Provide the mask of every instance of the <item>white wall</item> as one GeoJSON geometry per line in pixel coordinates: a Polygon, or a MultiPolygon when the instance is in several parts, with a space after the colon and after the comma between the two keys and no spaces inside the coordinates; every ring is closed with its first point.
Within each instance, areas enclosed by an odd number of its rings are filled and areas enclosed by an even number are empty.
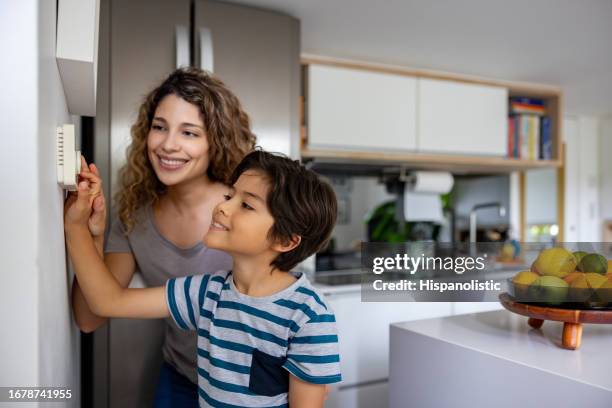
{"type": "Polygon", "coordinates": [[[0,66],[2,89],[0,96],[0,119],[4,151],[0,181],[3,188],[3,198],[0,202],[2,263],[3,281],[0,287],[0,318],[3,328],[0,343],[0,386],[56,386],[71,387],[74,396],[69,406],[79,406],[78,373],[79,355],[78,332],[72,321],[69,299],[71,277],[67,274],[63,234],[63,195],[55,180],[55,127],[70,120],[55,60],[56,2],[45,0],[21,0],[12,2],[3,2],[0,6],[0,53],[3,57],[0,66]]]}
{"type": "Polygon", "coordinates": [[[3,196],[0,202],[0,213],[3,235],[1,239],[3,280],[0,290],[1,305],[0,314],[3,330],[0,340],[0,386],[38,384],[39,335],[38,312],[38,271],[37,262],[38,240],[38,208],[37,125],[37,14],[38,8],[36,0],[26,0],[18,2],[3,2],[0,9],[0,44],[3,60],[0,66],[0,77],[3,83],[0,95],[0,121],[3,125],[2,134],[4,153],[0,183],[3,188],[3,196]],[[8,41],[18,32],[20,41],[8,41]]]}
{"type": "Polygon", "coordinates": [[[79,119],[68,117],[67,105],[55,59],[56,9],[55,1],[39,0],[38,33],[38,130],[37,134],[38,158],[38,186],[39,198],[37,202],[39,208],[38,237],[39,315],[39,371],[40,384],[59,386],[71,386],[74,395],[73,405],[78,407],[79,393],[80,339],[78,330],[73,322],[70,305],[70,291],[72,276],[67,274],[63,226],[63,193],[56,182],[55,127],[63,123],[73,123],[79,119]]]}
{"type": "Polygon", "coordinates": [[[612,116],[608,116],[600,121],[599,144],[599,171],[600,177],[599,181],[600,193],[600,214],[602,221],[612,220],[612,139],[612,116]]]}

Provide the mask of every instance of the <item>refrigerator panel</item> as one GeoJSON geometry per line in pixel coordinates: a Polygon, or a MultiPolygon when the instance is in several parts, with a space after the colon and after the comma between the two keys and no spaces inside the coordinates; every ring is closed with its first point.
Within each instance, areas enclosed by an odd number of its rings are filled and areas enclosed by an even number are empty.
{"type": "MultiPolygon", "coordinates": [[[[103,120],[96,123],[96,161],[103,164],[108,197],[115,195],[118,171],[125,162],[125,150],[130,141],[130,128],[136,118],[138,108],[145,94],[155,86],[176,67],[177,61],[185,61],[185,49],[196,50],[196,55],[189,56],[191,61],[199,61],[199,27],[208,26],[214,61],[214,70],[237,94],[252,119],[254,130],[262,147],[299,157],[299,129],[298,124],[299,94],[299,21],[276,13],[236,5],[196,0],[101,0],[109,9],[107,46],[110,57],[100,65],[105,68],[100,86],[107,87],[99,92],[99,105],[106,108],[103,120]],[[184,32],[184,26],[195,36],[189,46],[176,42],[177,35],[184,32]]],[[[113,319],[104,327],[95,332],[94,375],[93,398],[97,407],[143,407],[152,405],[162,359],[161,348],[164,324],[163,320],[143,320],[113,319]]],[[[131,286],[143,286],[140,275],[136,274],[131,286]]]]}
{"type": "MultiPolygon", "coordinates": [[[[111,131],[112,183],[115,184],[117,172],[125,160],[125,148],[129,143],[129,130],[137,115],[137,111],[145,94],[162,81],[177,66],[177,58],[183,63],[185,48],[190,49],[189,44],[177,44],[177,33],[184,32],[176,27],[190,27],[190,0],[112,0],[111,39],[111,131]]],[[[189,40],[188,36],[184,37],[178,36],[183,42],[189,40]]]]}
{"type": "MultiPolygon", "coordinates": [[[[188,32],[190,20],[190,0],[111,0],[110,71],[110,159],[111,195],[115,195],[118,171],[125,162],[125,150],[130,140],[130,128],[136,119],[137,111],[144,96],[177,66],[177,54],[181,62],[185,60],[184,52],[190,48],[190,44],[177,44],[177,27],[186,27],[188,32]]],[[[108,324],[108,356],[95,356],[97,360],[108,359],[108,407],[147,407],[152,405],[162,359],[161,349],[165,324],[163,320],[111,319],[108,324]]],[[[144,286],[138,273],[132,281],[131,286],[144,286]]],[[[94,395],[99,385],[94,383],[94,395]]],[[[183,38],[189,42],[189,36],[183,38]]]]}
{"type": "Polygon", "coordinates": [[[210,46],[201,46],[200,41],[210,41],[212,45],[212,69],[233,91],[240,99],[246,112],[250,115],[254,132],[257,136],[259,145],[268,150],[285,153],[295,158],[299,157],[299,95],[300,77],[299,73],[300,31],[299,20],[292,17],[275,12],[252,8],[219,1],[195,0],[195,61],[204,60],[204,68],[210,67],[211,59],[201,55],[201,47],[205,52],[210,51],[210,46]]]}

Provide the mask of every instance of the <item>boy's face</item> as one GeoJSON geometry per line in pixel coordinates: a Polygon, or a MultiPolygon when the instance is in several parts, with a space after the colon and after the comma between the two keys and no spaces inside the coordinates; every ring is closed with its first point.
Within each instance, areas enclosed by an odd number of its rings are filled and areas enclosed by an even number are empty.
{"type": "Polygon", "coordinates": [[[231,254],[253,256],[258,255],[270,250],[272,244],[268,238],[268,233],[275,222],[267,207],[266,200],[269,189],[268,181],[262,172],[257,170],[248,170],[241,174],[229,193],[225,196],[226,200],[215,207],[210,228],[204,239],[204,243],[211,248],[223,250],[231,254]]]}

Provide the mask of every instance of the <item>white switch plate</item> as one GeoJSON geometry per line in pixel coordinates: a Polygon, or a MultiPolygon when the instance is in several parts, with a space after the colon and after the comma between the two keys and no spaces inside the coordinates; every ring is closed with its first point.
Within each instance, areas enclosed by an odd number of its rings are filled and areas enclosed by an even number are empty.
{"type": "Polygon", "coordinates": [[[81,170],[81,153],[75,149],[75,132],[74,125],[70,124],[65,124],[57,128],[56,133],[56,144],[57,150],[56,154],[57,172],[57,180],[59,185],[70,191],[77,191],[78,175],[81,170]]]}

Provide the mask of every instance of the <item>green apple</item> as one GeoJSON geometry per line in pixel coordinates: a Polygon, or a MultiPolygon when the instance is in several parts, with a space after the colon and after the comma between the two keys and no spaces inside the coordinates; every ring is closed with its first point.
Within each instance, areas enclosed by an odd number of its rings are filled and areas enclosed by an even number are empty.
{"type": "Polygon", "coordinates": [[[530,301],[535,302],[542,302],[552,304],[558,304],[563,303],[566,299],[569,287],[569,284],[559,277],[547,275],[549,276],[542,276],[532,283],[529,287],[528,294],[530,301]]]}

